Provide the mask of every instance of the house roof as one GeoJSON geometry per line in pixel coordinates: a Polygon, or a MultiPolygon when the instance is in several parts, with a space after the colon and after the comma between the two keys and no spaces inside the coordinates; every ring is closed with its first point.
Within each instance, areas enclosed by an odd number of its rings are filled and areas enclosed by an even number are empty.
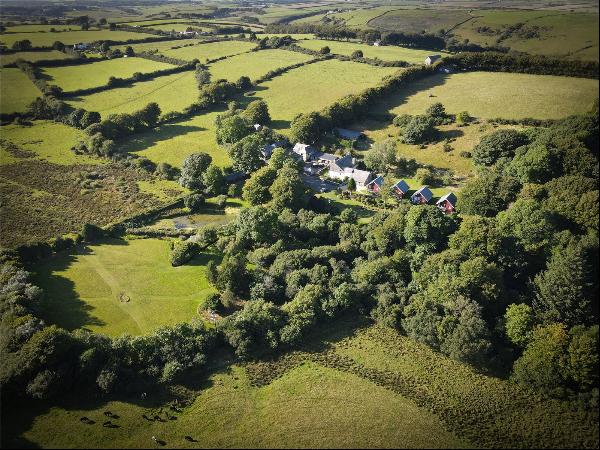
{"type": "Polygon", "coordinates": [[[320,160],[324,160],[333,162],[337,160],[339,158],[338,157],[332,154],[321,152],[319,152],[315,154],[315,157],[320,160]]]}
{"type": "Polygon", "coordinates": [[[435,55],[431,55],[427,56],[426,60],[427,59],[428,59],[432,61],[434,61],[441,58],[441,55],[437,54],[435,55]]]}
{"type": "Polygon", "coordinates": [[[456,204],[457,198],[455,194],[451,192],[449,192],[440,198],[436,203],[437,204],[439,204],[447,200],[453,207],[456,204]]]}
{"type": "Polygon", "coordinates": [[[334,132],[340,137],[345,139],[356,140],[360,138],[363,134],[362,132],[357,131],[348,129],[340,128],[334,128],[334,132]]]}
{"type": "Polygon", "coordinates": [[[354,179],[357,184],[365,185],[369,180],[372,175],[372,173],[368,171],[361,170],[347,167],[348,168],[344,168],[344,175],[354,179]]]}
{"type": "Polygon", "coordinates": [[[393,188],[398,189],[404,194],[406,194],[409,190],[410,188],[408,184],[403,180],[399,180],[393,187],[393,188]]]}
{"type": "Polygon", "coordinates": [[[382,176],[378,176],[370,182],[369,182],[367,186],[371,185],[372,184],[378,184],[376,185],[380,187],[382,186],[384,182],[384,178],[382,176]]]}
{"type": "Polygon", "coordinates": [[[305,152],[309,152],[309,153],[313,151],[312,147],[308,144],[298,143],[296,143],[293,148],[293,151],[297,153],[307,151],[305,152]]]}
{"type": "Polygon", "coordinates": [[[432,197],[433,199],[433,193],[429,190],[428,186],[422,186],[421,188],[416,191],[413,195],[414,196],[419,195],[419,194],[424,197],[427,201],[431,200],[432,197]]]}

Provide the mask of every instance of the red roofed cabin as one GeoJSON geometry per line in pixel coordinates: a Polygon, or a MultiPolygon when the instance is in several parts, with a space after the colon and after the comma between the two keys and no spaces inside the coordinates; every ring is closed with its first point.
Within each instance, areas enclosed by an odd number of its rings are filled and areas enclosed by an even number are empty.
{"type": "Polygon", "coordinates": [[[410,188],[408,184],[403,180],[399,180],[392,188],[394,193],[398,199],[402,199],[408,192],[410,188]]]}
{"type": "Polygon", "coordinates": [[[368,191],[374,194],[378,194],[380,192],[384,182],[384,178],[381,176],[379,176],[373,180],[369,183],[368,183],[366,187],[368,191]]]}
{"type": "Polygon", "coordinates": [[[428,186],[424,186],[417,190],[411,197],[411,202],[414,204],[427,204],[433,197],[433,193],[429,190],[428,186]]]}
{"type": "Polygon", "coordinates": [[[454,193],[448,193],[442,197],[436,202],[436,206],[445,213],[448,214],[454,213],[456,208],[455,207],[457,199],[454,193]]]}

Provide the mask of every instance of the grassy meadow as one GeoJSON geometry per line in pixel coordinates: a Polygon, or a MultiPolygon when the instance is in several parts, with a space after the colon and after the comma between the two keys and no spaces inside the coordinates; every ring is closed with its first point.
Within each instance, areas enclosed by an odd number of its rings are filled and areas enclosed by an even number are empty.
{"type": "Polygon", "coordinates": [[[158,70],[173,68],[174,66],[170,64],[150,60],[143,58],[130,57],[126,58],[118,58],[100,61],[85,65],[45,68],[43,72],[48,78],[48,83],[60,86],[65,92],[105,85],[111,76],[122,78],[128,78],[137,72],[146,73],[158,70]]]}
{"type": "Polygon", "coordinates": [[[68,329],[84,328],[114,336],[125,334],[136,335],[149,332],[163,325],[171,325],[197,317],[197,308],[212,290],[205,277],[205,264],[217,256],[203,253],[184,266],[173,268],[169,261],[169,244],[167,240],[149,239],[119,240],[115,239],[79,249],[76,254],[59,256],[39,266],[36,271],[36,279],[45,292],[41,315],[47,321],[68,329]]]}
{"type": "Polygon", "coordinates": [[[48,50],[50,51],[23,52],[19,52],[12,54],[4,54],[0,55],[0,65],[6,65],[14,63],[17,59],[22,59],[26,61],[35,62],[42,60],[57,60],[68,59],[72,57],[60,51],[54,50],[48,50]]]}
{"type": "Polygon", "coordinates": [[[81,107],[87,110],[98,111],[105,118],[108,114],[126,112],[131,113],[144,107],[151,102],[158,103],[163,112],[180,111],[195,101],[197,97],[197,88],[193,70],[160,77],[151,80],[139,82],[130,85],[75,98],[68,101],[74,108],[81,107]]]}
{"type": "Polygon", "coordinates": [[[156,163],[166,162],[176,167],[181,167],[184,159],[192,153],[201,152],[208,153],[212,157],[215,164],[223,167],[232,164],[225,149],[216,144],[214,120],[219,113],[215,111],[199,115],[187,120],[173,124],[166,124],[146,132],[137,134],[129,140],[124,142],[122,146],[124,150],[147,158],[156,163]]]}
{"type": "Polygon", "coordinates": [[[327,40],[313,39],[315,40],[305,40],[297,44],[302,47],[319,51],[322,47],[327,46],[331,49],[331,53],[349,56],[356,50],[362,50],[364,57],[373,59],[377,58],[386,61],[405,61],[414,64],[420,64],[424,63],[425,58],[435,52],[426,50],[410,49],[397,46],[380,46],[378,47],[370,45],[358,43],[331,41],[327,40]]]}
{"type": "Polygon", "coordinates": [[[589,111],[598,97],[598,80],[566,77],[510,73],[471,72],[446,75],[437,74],[411,84],[409,88],[392,97],[377,107],[379,111],[385,110],[396,114],[423,114],[430,104],[441,102],[449,113],[458,113],[466,110],[473,116],[480,118],[495,118],[518,119],[526,118],[547,119],[555,119],[589,111]]]}
{"type": "Polygon", "coordinates": [[[14,42],[26,39],[30,40],[33,46],[42,46],[47,47],[52,46],[55,41],[59,41],[65,44],[70,45],[82,42],[87,43],[104,40],[113,40],[117,41],[133,39],[137,40],[154,36],[150,34],[124,31],[94,30],[86,31],[69,31],[53,33],[17,33],[0,35],[0,42],[11,48],[14,42]]]}
{"type": "Polygon", "coordinates": [[[55,25],[43,24],[14,24],[6,27],[6,33],[39,33],[50,32],[77,31],[81,31],[81,26],[74,24],[59,24],[55,25]]]}
{"type": "Polygon", "coordinates": [[[375,67],[360,63],[339,61],[334,59],[320,62],[301,67],[260,85],[254,96],[267,102],[271,116],[275,120],[274,127],[280,129],[288,127],[289,123],[297,114],[320,110],[343,96],[361,91],[368,87],[376,85],[382,78],[397,71],[397,68],[389,68],[375,67]]]}
{"type": "Polygon", "coordinates": [[[470,18],[468,11],[464,10],[404,9],[397,9],[387,11],[378,16],[371,19],[367,22],[367,26],[384,31],[400,31],[418,33],[425,31],[431,33],[435,33],[441,30],[447,30],[464,21],[470,18]]]}
{"type": "Polygon", "coordinates": [[[40,91],[20,69],[16,68],[0,68],[0,111],[4,114],[9,114],[17,112],[24,112],[29,104],[41,95],[40,91]]]}
{"type": "Polygon", "coordinates": [[[213,80],[220,79],[226,79],[230,81],[235,81],[242,76],[247,76],[254,80],[266,75],[269,71],[284,67],[308,61],[312,59],[311,55],[306,55],[299,53],[290,51],[275,49],[270,50],[262,50],[258,52],[254,52],[246,53],[228,58],[211,64],[209,68],[213,80]]]}
{"type": "Polygon", "coordinates": [[[256,47],[254,43],[239,41],[219,41],[221,42],[203,43],[198,45],[182,47],[177,49],[163,49],[160,53],[166,56],[180,59],[190,61],[197,58],[201,62],[207,62],[205,61],[246,52],[256,47]]]}

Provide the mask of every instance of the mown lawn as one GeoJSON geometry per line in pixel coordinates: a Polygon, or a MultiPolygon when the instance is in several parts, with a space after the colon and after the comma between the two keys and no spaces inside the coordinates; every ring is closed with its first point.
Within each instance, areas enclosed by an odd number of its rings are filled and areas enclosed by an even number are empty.
{"type": "Polygon", "coordinates": [[[222,167],[230,165],[231,161],[225,149],[219,146],[216,141],[214,121],[219,112],[209,112],[194,117],[188,120],[172,124],[166,124],[152,130],[138,134],[122,144],[122,149],[145,157],[156,163],[166,162],[176,167],[181,167],[184,159],[192,153],[203,152],[208,153],[213,159],[213,163],[222,167]]]}
{"type": "Polygon", "coordinates": [[[147,81],[139,82],[129,86],[116,88],[85,96],[75,98],[68,102],[74,107],[81,107],[87,110],[100,112],[103,117],[113,113],[132,112],[139,110],[151,102],[158,103],[163,113],[171,111],[180,111],[197,100],[198,92],[193,70],[160,77],[147,81]]]}
{"type": "Polygon", "coordinates": [[[123,240],[112,239],[77,250],[77,254],[59,256],[36,268],[36,280],[46,293],[41,309],[41,316],[47,321],[68,329],[85,328],[113,336],[125,334],[137,335],[149,332],[163,325],[174,324],[190,320],[197,316],[197,308],[212,290],[205,277],[205,266],[208,261],[218,257],[210,254],[201,254],[186,265],[174,268],[169,263],[169,244],[167,240],[149,239],[123,240]]]}
{"type": "Polygon", "coordinates": [[[412,83],[408,88],[400,91],[378,106],[377,111],[389,111],[395,114],[423,114],[431,104],[441,102],[449,113],[458,113],[466,110],[474,117],[487,118],[524,119],[522,118],[555,119],[589,111],[598,97],[598,80],[567,77],[510,73],[471,72],[446,75],[437,74],[412,83]]]}
{"type": "Polygon", "coordinates": [[[256,92],[254,97],[263,99],[267,102],[271,116],[275,121],[272,127],[280,129],[289,127],[289,122],[298,114],[317,111],[346,95],[360,92],[366,88],[376,85],[382,78],[397,71],[397,68],[383,68],[352,62],[345,62],[337,60],[328,60],[301,67],[260,85],[256,92]]]}
{"type": "Polygon", "coordinates": [[[208,60],[212,60],[218,58],[246,52],[256,47],[254,43],[239,41],[219,41],[221,42],[204,43],[197,45],[184,47],[177,49],[163,49],[161,52],[163,55],[184,60],[191,61],[197,59],[204,63],[208,60]]]}
{"type": "Polygon", "coordinates": [[[300,53],[276,49],[246,53],[228,58],[211,64],[209,68],[213,80],[222,79],[226,79],[230,81],[235,81],[242,76],[248,76],[251,80],[255,80],[275,69],[308,61],[314,59],[309,55],[305,55],[300,53]]]}
{"type": "Polygon", "coordinates": [[[70,56],[62,52],[55,50],[49,50],[51,51],[27,52],[19,52],[12,54],[4,54],[0,55],[0,65],[7,65],[13,63],[18,59],[22,59],[26,61],[35,62],[41,60],[52,60],[69,59],[70,56]]]}
{"type": "Polygon", "coordinates": [[[9,114],[17,112],[24,112],[29,104],[34,100],[41,95],[40,91],[20,69],[16,68],[2,68],[0,71],[0,112],[4,114],[9,114]]]}
{"type": "Polygon", "coordinates": [[[69,31],[53,33],[17,33],[0,35],[0,42],[4,43],[7,47],[11,47],[14,42],[26,39],[30,40],[33,46],[52,46],[55,41],[59,41],[65,44],[70,45],[75,44],[80,42],[87,43],[104,40],[122,41],[132,39],[138,40],[154,36],[150,34],[122,31],[98,30],[90,30],[88,31],[69,31]]]}
{"type": "Polygon", "coordinates": [[[122,78],[128,78],[137,72],[146,73],[166,69],[173,68],[173,65],[154,61],[143,58],[129,57],[127,58],[117,58],[109,60],[105,60],[83,65],[45,68],[43,71],[45,75],[49,77],[48,83],[57,85],[65,91],[71,91],[99,86],[106,85],[111,76],[122,78]]]}
{"type": "Polygon", "coordinates": [[[404,61],[415,64],[420,64],[424,63],[425,58],[435,52],[424,50],[410,49],[397,46],[374,46],[365,44],[349,42],[342,42],[316,39],[314,40],[303,40],[297,44],[302,47],[317,51],[326,46],[331,49],[331,53],[349,56],[356,50],[361,50],[365,58],[378,58],[384,61],[404,61]]]}
{"type": "MultiPolygon", "coordinates": [[[[11,142],[26,151],[34,153],[36,159],[44,160],[51,163],[67,165],[74,164],[102,164],[105,160],[85,155],[76,155],[70,148],[80,140],[85,139],[85,134],[80,130],[57,122],[45,121],[34,121],[32,126],[8,125],[2,127],[2,138],[11,142]]],[[[8,159],[2,158],[1,164],[16,161],[6,150],[6,146],[0,146],[4,155],[6,151],[8,159]]]]}

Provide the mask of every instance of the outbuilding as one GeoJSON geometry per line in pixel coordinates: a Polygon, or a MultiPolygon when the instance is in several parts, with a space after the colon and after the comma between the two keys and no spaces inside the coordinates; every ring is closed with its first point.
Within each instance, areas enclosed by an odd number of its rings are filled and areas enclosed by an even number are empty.
{"type": "Polygon", "coordinates": [[[431,65],[441,59],[441,55],[429,55],[425,60],[425,65],[431,65]]]}
{"type": "Polygon", "coordinates": [[[433,194],[427,186],[423,186],[415,192],[411,197],[411,202],[414,204],[427,204],[433,198],[433,194]]]}
{"type": "Polygon", "coordinates": [[[404,197],[408,192],[410,188],[408,184],[403,180],[399,180],[392,188],[392,190],[396,196],[400,199],[404,198],[404,197]]]}
{"type": "Polygon", "coordinates": [[[457,199],[456,195],[454,193],[450,192],[441,197],[436,203],[436,206],[445,213],[448,214],[455,212],[455,210],[457,199]]]}

